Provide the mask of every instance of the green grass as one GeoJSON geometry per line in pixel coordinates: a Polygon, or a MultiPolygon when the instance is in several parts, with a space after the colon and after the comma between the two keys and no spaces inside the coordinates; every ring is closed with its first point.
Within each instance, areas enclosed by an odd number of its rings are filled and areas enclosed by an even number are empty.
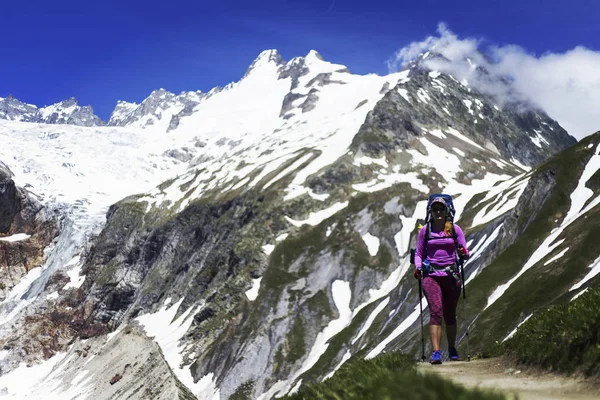
{"type": "Polygon", "coordinates": [[[288,340],[288,349],[286,363],[292,364],[299,360],[306,352],[305,339],[305,330],[304,323],[301,317],[295,319],[292,327],[287,336],[288,340]]]}
{"type": "Polygon", "coordinates": [[[300,400],[323,399],[339,400],[352,399],[362,400],[366,399],[381,400],[406,399],[434,399],[438,400],[453,399],[469,400],[506,399],[502,394],[483,391],[466,389],[436,375],[417,372],[414,360],[409,356],[395,352],[381,355],[370,360],[355,358],[351,359],[338,370],[333,377],[323,382],[302,386],[297,393],[282,398],[288,400],[300,400]]]}
{"type": "Polygon", "coordinates": [[[600,376],[600,288],[589,290],[573,301],[552,307],[547,310],[535,314],[531,318],[518,328],[517,333],[503,344],[502,349],[506,355],[513,357],[517,362],[545,369],[569,373],[580,372],[588,376],[600,376]]]}

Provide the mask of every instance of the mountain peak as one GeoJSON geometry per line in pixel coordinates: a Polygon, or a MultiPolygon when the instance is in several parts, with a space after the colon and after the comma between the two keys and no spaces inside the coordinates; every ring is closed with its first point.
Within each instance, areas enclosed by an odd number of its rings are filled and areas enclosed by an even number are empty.
{"type": "Polygon", "coordinates": [[[173,97],[175,97],[175,94],[163,88],[160,88],[156,90],[153,90],[150,94],[148,98],[157,99],[155,98],[161,99],[173,97]]]}
{"type": "Polygon", "coordinates": [[[274,49],[268,49],[270,50],[265,50],[260,53],[254,61],[253,64],[258,63],[263,63],[274,62],[278,64],[282,62],[282,58],[278,50],[274,49]]]}
{"type": "Polygon", "coordinates": [[[74,97],[70,97],[69,99],[61,101],[59,104],[64,107],[68,107],[77,106],[79,105],[78,100],[74,97]]]}
{"type": "Polygon", "coordinates": [[[260,53],[251,64],[245,73],[244,78],[249,75],[249,73],[257,68],[273,63],[278,66],[286,64],[282,58],[279,52],[275,49],[268,49],[270,50],[265,50],[260,53]]]}
{"type": "Polygon", "coordinates": [[[317,59],[321,61],[325,61],[321,54],[316,51],[317,50],[311,49],[306,56],[305,59],[317,59]]]}

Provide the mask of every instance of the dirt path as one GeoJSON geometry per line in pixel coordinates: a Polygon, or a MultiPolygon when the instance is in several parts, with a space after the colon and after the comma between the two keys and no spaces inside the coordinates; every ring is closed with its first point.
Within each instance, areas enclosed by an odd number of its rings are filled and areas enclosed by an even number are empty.
{"type": "Polygon", "coordinates": [[[506,362],[498,358],[457,362],[446,362],[441,365],[432,365],[428,363],[419,363],[418,370],[424,372],[433,372],[467,387],[474,387],[499,390],[507,394],[509,399],[514,399],[516,394],[519,400],[595,400],[600,399],[600,387],[574,378],[567,378],[553,374],[511,369],[506,362]]]}

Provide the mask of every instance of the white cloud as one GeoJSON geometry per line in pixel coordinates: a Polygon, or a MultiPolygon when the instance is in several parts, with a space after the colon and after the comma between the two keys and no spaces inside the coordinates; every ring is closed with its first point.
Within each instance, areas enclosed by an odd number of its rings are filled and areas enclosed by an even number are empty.
{"type": "Polygon", "coordinates": [[[486,49],[481,48],[482,38],[460,38],[448,29],[445,24],[438,24],[438,36],[430,36],[419,42],[414,42],[400,49],[388,63],[389,71],[396,71],[424,51],[433,50],[448,59],[434,58],[426,61],[427,67],[451,74],[459,80],[466,79],[473,87],[497,97],[499,102],[524,100],[535,104],[556,120],[572,135],[579,139],[600,130],[600,121],[596,115],[600,106],[600,52],[579,46],[564,53],[547,53],[540,56],[528,53],[522,48],[516,45],[502,46],[490,46],[486,49]],[[491,77],[478,74],[473,65],[482,67],[491,73],[491,77]],[[503,84],[500,78],[509,78],[512,82],[512,88],[503,84]],[[486,51],[486,56],[479,51],[486,51]]]}

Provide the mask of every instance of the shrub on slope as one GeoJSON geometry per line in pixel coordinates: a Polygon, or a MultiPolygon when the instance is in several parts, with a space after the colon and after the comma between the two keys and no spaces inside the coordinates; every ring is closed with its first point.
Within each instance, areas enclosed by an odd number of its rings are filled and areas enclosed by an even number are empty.
{"type": "Polygon", "coordinates": [[[320,383],[304,386],[295,394],[283,398],[287,400],[338,399],[385,399],[389,400],[398,399],[436,399],[487,400],[504,399],[504,395],[478,390],[468,390],[436,375],[427,373],[423,374],[416,372],[415,361],[409,356],[395,352],[381,355],[369,360],[354,358],[342,366],[331,378],[320,383]]]}
{"type": "Polygon", "coordinates": [[[562,372],[581,372],[588,376],[600,374],[600,288],[590,289],[576,299],[568,303],[555,306],[545,311],[537,313],[519,327],[515,335],[503,344],[504,352],[524,364],[562,372]]]}

